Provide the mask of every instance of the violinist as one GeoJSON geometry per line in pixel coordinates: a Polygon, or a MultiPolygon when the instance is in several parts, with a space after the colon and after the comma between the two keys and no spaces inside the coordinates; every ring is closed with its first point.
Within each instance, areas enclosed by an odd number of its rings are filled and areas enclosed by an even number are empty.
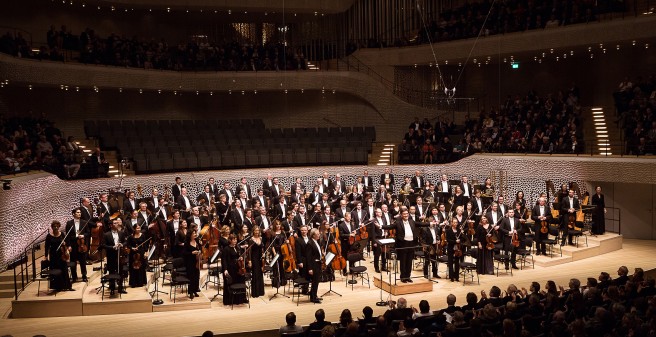
{"type": "MultiPolygon", "coordinates": [[[[188,226],[186,220],[181,220],[179,227],[174,237],[174,243],[173,247],[172,254],[174,258],[178,258],[183,257],[184,247],[188,231],[188,226]]],[[[180,213],[177,210],[176,213],[180,213]]]]}
{"type": "Polygon", "coordinates": [[[68,261],[65,261],[62,257],[62,246],[64,250],[69,250],[71,249],[62,243],[66,234],[60,231],[61,223],[55,220],[51,224],[51,232],[48,233],[45,240],[45,254],[44,259],[49,262],[49,268],[52,270],[57,269],[62,271],[61,275],[54,278],[50,284],[50,288],[60,291],[64,290],[69,291],[73,291],[68,271],[68,261]]]}
{"type": "MultiPolygon", "coordinates": [[[[299,271],[299,276],[309,280],[310,278],[308,273],[308,269],[306,260],[308,243],[310,242],[310,238],[308,235],[308,225],[304,225],[300,227],[300,236],[295,240],[295,244],[296,264],[299,271]]],[[[302,294],[307,295],[308,293],[308,286],[304,285],[301,290],[302,294]]]]}
{"type": "Polygon", "coordinates": [[[536,255],[546,255],[546,245],[543,240],[548,239],[548,232],[549,224],[552,219],[552,215],[550,207],[546,203],[546,198],[541,196],[538,200],[538,204],[533,208],[531,217],[534,222],[534,227],[536,247],[536,255]],[[547,229],[545,234],[542,229],[543,224],[547,229]]]}
{"type": "MultiPolygon", "coordinates": [[[[240,275],[239,271],[240,267],[239,264],[241,260],[243,263],[243,258],[240,253],[240,249],[243,247],[237,247],[237,238],[234,234],[230,234],[228,239],[230,244],[223,250],[221,263],[224,275],[224,283],[225,285],[244,283],[245,279],[244,275],[240,275]]],[[[226,305],[248,303],[245,294],[231,294],[230,286],[224,288],[223,304],[226,305]]]]}
{"type": "Polygon", "coordinates": [[[132,288],[141,287],[147,284],[146,269],[147,263],[146,258],[144,255],[149,247],[143,242],[148,241],[147,235],[142,233],[140,225],[136,224],[133,229],[133,234],[127,238],[126,247],[129,248],[129,286],[132,288]]]}
{"type": "Polygon", "coordinates": [[[419,195],[416,199],[416,211],[415,209],[416,219],[423,221],[424,219],[428,213],[428,204],[423,202],[423,198],[419,195]]]}
{"type": "Polygon", "coordinates": [[[494,194],[495,190],[490,177],[489,179],[489,177],[485,179],[483,190],[484,190],[486,195],[489,196],[495,195],[494,194]]]}
{"type": "Polygon", "coordinates": [[[460,258],[455,256],[456,250],[460,250],[461,239],[461,231],[457,219],[453,218],[451,221],[451,228],[446,229],[447,251],[447,255],[448,259],[447,262],[449,270],[449,277],[451,282],[455,281],[459,281],[460,263],[460,258]]]}
{"type": "Polygon", "coordinates": [[[499,211],[497,202],[492,202],[490,209],[485,216],[488,218],[488,222],[493,225],[497,225],[502,217],[503,217],[503,214],[499,211]]]}
{"type": "Polygon", "coordinates": [[[462,189],[460,186],[456,186],[455,190],[455,194],[452,197],[453,199],[453,203],[454,207],[461,206],[465,205],[465,204],[468,199],[468,198],[464,196],[462,189]]]}
{"type": "Polygon", "coordinates": [[[374,257],[374,265],[376,273],[380,273],[380,270],[388,272],[387,265],[386,254],[382,254],[382,259],[379,270],[379,264],[378,264],[382,251],[376,242],[377,239],[385,238],[385,232],[382,228],[386,225],[385,218],[383,218],[381,209],[376,207],[374,220],[370,227],[369,238],[373,247],[374,257]]]}
{"type": "Polygon", "coordinates": [[[232,211],[231,220],[234,226],[233,228],[236,234],[237,233],[238,233],[245,221],[246,217],[244,209],[242,208],[242,204],[240,199],[235,199],[233,206],[234,208],[232,211]]]}
{"type": "Polygon", "coordinates": [[[82,276],[82,281],[87,283],[87,274],[86,265],[90,234],[90,221],[82,220],[82,208],[76,208],[72,211],[73,219],[68,221],[66,225],[66,229],[65,233],[70,233],[67,238],[67,244],[71,249],[71,263],[71,275],[73,283],[77,282],[77,265],[79,264],[82,276]],[[84,243],[87,249],[81,252],[79,243],[84,243]]]}
{"type": "Polygon", "coordinates": [[[475,211],[476,215],[479,219],[480,221],[480,217],[484,214],[481,213],[485,210],[484,202],[483,204],[483,200],[481,197],[481,191],[477,188],[474,193],[474,198],[472,198],[470,202],[472,203],[474,211],[475,211]]]}
{"type": "Polygon", "coordinates": [[[561,246],[565,245],[565,241],[566,237],[569,245],[573,245],[573,236],[568,232],[574,228],[568,228],[568,224],[570,221],[570,217],[573,217],[573,221],[576,222],[576,213],[580,208],[579,200],[575,197],[573,188],[568,191],[568,195],[562,198],[560,203],[561,211],[560,210],[561,218],[561,225],[560,229],[565,233],[562,236],[561,246]]]}
{"type": "Polygon", "coordinates": [[[465,225],[466,219],[466,218],[464,214],[464,206],[457,206],[456,209],[456,215],[452,218],[458,220],[458,224],[461,229],[465,228],[466,224],[465,225]]]}
{"type": "MultiPolygon", "coordinates": [[[[516,253],[518,248],[513,243],[513,237],[517,236],[516,240],[520,240],[520,246],[524,236],[524,232],[522,228],[521,224],[515,216],[513,208],[507,211],[508,216],[503,219],[501,223],[501,227],[500,232],[503,236],[503,240],[504,250],[511,255],[510,259],[510,263],[513,269],[519,269],[516,265],[516,253]]],[[[505,263],[505,269],[509,269],[508,261],[505,263]]]]}
{"type": "MultiPolygon", "coordinates": [[[[338,222],[339,235],[339,239],[341,246],[341,252],[343,257],[348,261],[348,253],[351,247],[350,240],[354,240],[356,235],[353,224],[351,218],[351,212],[344,213],[344,218],[338,222]]],[[[342,272],[345,276],[347,273],[346,268],[342,272]]],[[[349,268],[353,267],[353,263],[349,263],[349,268]]]]}
{"type": "Polygon", "coordinates": [[[263,263],[263,252],[266,248],[265,244],[266,244],[265,240],[262,236],[262,232],[260,228],[256,226],[257,227],[253,227],[252,236],[249,241],[250,249],[250,266],[252,278],[251,281],[251,297],[256,298],[264,295],[265,291],[264,290],[263,263]]]}
{"type": "MultiPolygon", "coordinates": [[[[120,249],[122,248],[125,241],[125,235],[124,231],[120,231],[121,222],[120,218],[112,220],[110,231],[104,234],[102,247],[105,249],[107,259],[105,273],[113,274],[117,274],[121,276],[121,280],[118,286],[118,291],[123,294],[127,293],[123,288],[122,273],[119,273],[120,268],[119,259],[120,249]]],[[[110,295],[114,295],[114,291],[116,287],[115,280],[110,280],[110,295]]]]}
{"type": "MultiPolygon", "coordinates": [[[[526,201],[524,197],[524,192],[520,190],[516,192],[516,197],[514,202],[520,204],[522,213],[526,208],[526,201]]],[[[517,209],[516,210],[517,212],[517,209]]]]}
{"type": "MultiPolygon", "coordinates": [[[[187,189],[182,186],[181,191],[179,196],[177,196],[176,202],[181,212],[183,218],[188,218],[195,204],[192,199],[191,200],[187,194],[187,189]]],[[[189,226],[191,223],[188,219],[189,226]]],[[[175,191],[175,187],[171,190],[175,191]]]]}
{"type": "Polygon", "coordinates": [[[498,226],[494,227],[489,223],[487,217],[482,217],[476,232],[478,250],[476,263],[477,269],[477,273],[485,275],[485,274],[494,275],[493,257],[494,253],[494,248],[488,250],[487,244],[494,233],[498,226]]]}
{"type": "MultiPolygon", "coordinates": [[[[279,221],[274,221],[270,230],[271,234],[271,239],[273,240],[272,247],[272,255],[281,254],[281,249],[282,245],[286,243],[287,237],[279,221]]],[[[272,286],[275,288],[286,285],[287,281],[284,275],[284,271],[283,256],[281,255],[277,260],[276,265],[272,269],[272,286]]]]}
{"type": "Polygon", "coordinates": [[[249,208],[248,207],[245,211],[244,225],[251,231],[254,226],[254,219],[253,210],[249,208]]]}
{"type": "Polygon", "coordinates": [[[367,211],[362,208],[362,203],[360,202],[356,202],[354,206],[354,208],[351,212],[351,217],[353,221],[353,225],[356,229],[357,228],[364,222],[368,219],[368,215],[367,211]]]}
{"type": "Polygon", "coordinates": [[[136,225],[143,226],[144,222],[144,221],[139,219],[139,211],[138,209],[130,212],[126,217],[124,222],[130,229],[131,230],[136,225]]]}
{"type": "MultiPolygon", "coordinates": [[[[114,211],[112,207],[108,201],[108,193],[102,193],[99,197],[99,202],[96,209],[98,218],[102,220],[103,224],[106,225],[105,228],[109,227],[110,221],[110,217],[114,211]]],[[[107,229],[104,230],[107,231],[107,229]]]]}
{"type": "Polygon", "coordinates": [[[199,297],[198,291],[200,291],[199,287],[200,271],[202,255],[201,243],[199,242],[197,230],[191,230],[187,232],[184,248],[184,257],[186,273],[189,280],[189,282],[187,290],[189,298],[193,300],[194,297],[199,297]]]}
{"type": "Polygon", "coordinates": [[[291,236],[289,235],[294,235],[295,233],[294,221],[293,220],[295,216],[294,212],[291,210],[289,210],[285,219],[281,222],[281,226],[283,231],[287,232],[287,237],[291,236]]]}
{"type": "Polygon", "coordinates": [[[430,212],[430,216],[425,221],[429,221],[430,225],[424,232],[423,242],[429,247],[425,251],[425,261],[423,265],[423,269],[424,277],[428,279],[429,275],[428,270],[430,264],[433,278],[441,278],[438,274],[438,262],[439,252],[437,247],[440,241],[441,230],[439,226],[439,222],[438,209],[433,207],[430,212]]]}
{"type": "Polygon", "coordinates": [[[292,221],[294,229],[295,228],[299,228],[303,226],[307,223],[309,219],[308,219],[305,205],[299,203],[299,207],[298,212],[295,216],[292,221]]]}
{"type": "Polygon", "coordinates": [[[394,230],[396,231],[395,243],[398,259],[400,262],[400,278],[402,283],[413,283],[412,279],[410,278],[412,267],[412,261],[414,257],[414,251],[413,247],[417,246],[418,240],[420,233],[418,227],[426,227],[430,224],[424,222],[414,221],[410,218],[409,210],[405,208],[402,208],[401,213],[401,218],[395,220],[394,224],[387,226],[383,226],[383,229],[394,230]]]}
{"type": "MultiPolygon", "coordinates": [[[[170,240],[169,247],[176,247],[177,243],[176,242],[176,235],[180,227],[181,222],[180,215],[180,210],[175,210],[172,214],[172,220],[167,221],[166,225],[168,233],[168,236],[170,240]]],[[[184,240],[182,240],[182,244],[184,244],[184,240]]],[[[178,251],[179,254],[182,251],[178,251]]],[[[181,257],[179,255],[175,257],[181,257]]],[[[185,222],[186,224],[186,219],[185,222]]]]}
{"type": "MultiPolygon", "coordinates": [[[[187,223],[190,227],[195,224],[197,228],[201,229],[204,224],[208,223],[208,221],[206,217],[200,215],[200,207],[196,206],[191,208],[191,214],[187,219],[187,223]]],[[[181,213],[184,214],[184,212],[181,213]]]]}
{"type": "Polygon", "coordinates": [[[310,231],[311,241],[308,242],[306,250],[306,256],[305,261],[307,264],[308,273],[311,278],[311,285],[310,300],[314,303],[321,303],[322,298],[318,297],[318,289],[322,268],[322,257],[326,254],[323,254],[322,249],[319,242],[320,236],[319,230],[315,228],[310,231]]]}
{"type": "Polygon", "coordinates": [[[528,228],[524,227],[528,218],[528,213],[527,213],[525,208],[523,208],[520,202],[515,201],[513,204],[514,213],[514,217],[520,222],[522,226],[525,230],[525,232],[529,232],[528,228]]]}

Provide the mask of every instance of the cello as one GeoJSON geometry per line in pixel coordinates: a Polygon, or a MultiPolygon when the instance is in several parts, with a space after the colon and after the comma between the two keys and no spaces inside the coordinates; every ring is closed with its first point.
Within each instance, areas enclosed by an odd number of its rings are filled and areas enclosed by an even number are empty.
{"type": "Polygon", "coordinates": [[[294,239],[292,234],[286,241],[281,247],[281,253],[283,257],[283,264],[285,272],[290,273],[297,269],[294,250],[291,243],[294,239]]]}
{"type": "Polygon", "coordinates": [[[346,268],[346,261],[342,254],[341,247],[341,243],[339,239],[339,235],[337,227],[333,227],[331,230],[335,237],[332,244],[329,245],[328,250],[329,251],[336,255],[335,256],[331,263],[333,270],[342,270],[346,268]]]}

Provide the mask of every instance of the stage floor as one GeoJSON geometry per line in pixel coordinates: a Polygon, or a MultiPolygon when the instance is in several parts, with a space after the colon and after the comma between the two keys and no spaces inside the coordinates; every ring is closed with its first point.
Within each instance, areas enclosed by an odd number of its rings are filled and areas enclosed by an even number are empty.
{"type": "MultiPolygon", "coordinates": [[[[250,310],[247,305],[235,306],[234,310],[222,304],[220,297],[210,304],[208,299],[216,294],[216,288],[210,285],[200,298],[194,299],[193,304],[183,295],[179,297],[180,301],[174,305],[167,295],[163,295],[164,305],[145,312],[101,315],[95,316],[61,317],[31,318],[6,318],[11,316],[11,300],[0,300],[0,308],[4,316],[0,324],[0,334],[11,334],[15,336],[24,336],[42,333],[48,336],[86,336],[91,330],[95,337],[116,335],[116,326],[121,326],[120,331],[132,335],[186,336],[199,335],[206,330],[211,330],[216,334],[275,329],[284,323],[284,315],[291,311],[296,312],[298,324],[306,325],[314,320],[314,310],[321,308],[325,310],[328,320],[335,322],[344,308],[349,308],[354,317],[361,317],[362,308],[367,305],[373,308],[376,315],[384,313],[386,309],[375,305],[380,299],[380,290],[373,285],[373,277],[380,274],[370,273],[371,288],[359,284],[355,285],[353,290],[345,285],[345,279],[338,274],[331,288],[342,295],[326,294],[322,304],[311,304],[306,296],[302,296],[299,306],[290,298],[278,297],[268,301],[275,290],[267,286],[265,296],[251,299],[250,310]]],[[[582,259],[570,259],[564,263],[545,267],[536,261],[535,269],[515,270],[513,276],[502,273],[498,276],[480,275],[480,284],[450,282],[444,278],[445,265],[441,263],[439,273],[443,278],[433,285],[433,291],[404,295],[409,304],[416,306],[421,299],[427,299],[434,310],[446,306],[446,296],[451,293],[457,296],[457,304],[462,305],[468,292],[479,294],[482,289],[488,291],[493,284],[505,289],[511,283],[521,287],[528,287],[531,281],[537,281],[543,284],[547,280],[553,280],[558,284],[566,285],[571,277],[583,279],[589,276],[598,276],[599,272],[606,271],[615,277],[618,266],[625,265],[632,271],[636,266],[647,270],[656,268],[656,261],[652,254],[656,241],[646,240],[624,240],[622,249],[602,254],[591,254],[582,259]]],[[[148,290],[128,288],[128,298],[138,297],[143,300],[142,295],[148,290]]],[[[93,279],[86,289],[84,305],[88,305],[93,301],[86,299],[95,284],[93,279]]],[[[318,294],[324,294],[328,289],[328,283],[321,283],[318,294]]],[[[421,277],[421,265],[413,270],[413,276],[421,277]]],[[[373,264],[368,260],[362,263],[373,273],[373,264]]],[[[75,287],[82,288],[82,283],[75,283],[75,287]]],[[[71,305],[68,310],[75,311],[75,306],[71,305]]],[[[388,300],[388,295],[383,293],[384,300],[388,300]]],[[[168,282],[164,290],[169,291],[168,282]]]]}

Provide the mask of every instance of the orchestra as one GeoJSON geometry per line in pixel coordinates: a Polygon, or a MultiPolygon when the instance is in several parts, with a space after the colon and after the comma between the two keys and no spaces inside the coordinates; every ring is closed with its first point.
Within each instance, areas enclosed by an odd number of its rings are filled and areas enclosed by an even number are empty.
{"type": "MultiPolygon", "coordinates": [[[[225,284],[250,282],[250,295],[254,298],[264,295],[266,284],[276,288],[286,285],[290,274],[307,279],[311,286],[302,285],[299,290],[314,302],[321,302],[316,292],[320,282],[334,278],[334,270],[346,276],[352,265],[347,268],[348,253],[355,250],[373,258],[375,273],[389,272],[388,260],[399,264],[399,282],[414,283],[411,276],[416,250],[424,251],[423,276],[428,279],[439,279],[438,269],[440,261],[447,261],[448,279],[458,282],[461,275],[460,264],[468,253],[475,260],[477,274],[488,275],[494,273],[493,257],[501,251],[509,256],[505,268],[517,269],[517,251],[534,242],[537,255],[546,255],[545,239],[557,232],[571,243],[572,217],[582,210],[572,184],[563,186],[552,202],[545,193],[535,199],[526,197],[523,191],[516,191],[514,201],[488,178],[481,184],[461,174],[458,180],[450,180],[446,174],[438,175],[438,181],[431,182],[418,170],[413,177],[405,176],[397,192],[394,188],[394,176],[388,167],[376,186],[366,170],[362,176],[353,177],[353,186],[338,173],[333,178],[326,172],[306,186],[300,177],[296,177],[288,190],[278,177],[268,174],[261,187],[253,190],[244,176],[232,191],[230,181],[218,185],[213,177],[209,179],[196,198],[189,197],[192,184],[186,183],[179,177],[160,194],[157,187],[152,187],[150,194],[143,196],[139,184],[137,192],[126,190],[120,203],[116,203],[118,192],[100,193],[94,203],[83,197],[62,232],[59,222],[54,221],[46,240],[46,258],[53,269],[68,270],[53,282],[52,289],[68,290],[78,277],[78,264],[82,281],[87,282],[87,260],[92,260],[94,242],[106,259],[103,274],[119,274],[119,282],[112,278],[108,287],[112,295],[117,291],[125,293],[123,285],[127,280],[131,288],[145,287],[149,281],[145,273],[153,267],[146,255],[154,245],[161,261],[184,258],[190,300],[200,295],[200,274],[210,257],[207,253],[208,246],[217,249],[225,284]],[[322,261],[331,251],[339,260],[327,265],[322,261]],[[393,239],[391,244],[381,245],[379,239],[393,239]],[[552,214],[553,202],[560,215],[552,214]],[[503,200],[512,200],[512,206],[505,205],[503,200]],[[209,233],[214,237],[208,240],[202,235],[209,233]]],[[[595,234],[603,233],[604,196],[598,186],[593,197],[595,234]]],[[[224,304],[245,303],[246,299],[223,295],[224,304]]]]}

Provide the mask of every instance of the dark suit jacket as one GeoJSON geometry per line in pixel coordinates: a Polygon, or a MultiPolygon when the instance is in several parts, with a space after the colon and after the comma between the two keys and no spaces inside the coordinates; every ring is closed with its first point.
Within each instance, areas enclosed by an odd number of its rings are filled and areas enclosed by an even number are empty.
{"type": "Polygon", "coordinates": [[[265,179],[263,182],[262,189],[263,190],[265,195],[271,197],[271,190],[273,185],[273,181],[272,179],[269,185],[269,180],[265,179]]]}
{"type": "MultiPolygon", "coordinates": [[[[385,183],[385,174],[381,174],[379,182],[379,185],[384,185],[385,183]]],[[[390,183],[390,184],[394,185],[394,175],[390,173],[389,175],[390,183]]]]}
{"type": "MultiPolygon", "coordinates": [[[[173,197],[176,201],[177,199],[181,194],[181,189],[175,184],[173,184],[171,188],[171,192],[173,196],[173,197]]],[[[181,183],[181,187],[184,187],[183,183],[182,185],[181,183]]]]}
{"type": "Polygon", "coordinates": [[[339,235],[341,241],[348,241],[350,233],[356,228],[351,222],[350,227],[350,232],[345,221],[344,220],[340,220],[338,224],[339,235]]]}
{"type": "MultiPolygon", "coordinates": [[[[539,218],[540,214],[540,207],[541,206],[537,205],[533,207],[531,215],[531,218],[536,224],[540,222],[539,218]]],[[[550,222],[552,218],[552,215],[550,207],[545,203],[544,209],[545,208],[544,215],[546,218],[546,222],[550,222]]]]}
{"type": "Polygon", "coordinates": [[[272,220],[271,218],[266,216],[267,215],[261,215],[257,217],[256,217],[255,221],[257,226],[259,226],[261,230],[264,230],[263,220],[263,217],[266,217],[268,224],[269,228],[272,224],[272,220]]]}
{"type": "MultiPolygon", "coordinates": [[[[184,199],[182,195],[180,195],[176,200],[176,204],[179,209],[183,211],[186,210],[186,207],[184,199]]],[[[189,198],[190,207],[192,207],[196,206],[195,200],[187,195],[188,200],[189,198]]]]}
{"type": "Polygon", "coordinates": [[[225,194],[226,196],[226,201],[230,201],[234,201],[237,197],[234,192],[235,191],[230,190],[231,195],[232,199],[230,200],[229,199],[226,189],[222,189],[219,191],[219,195],[221,194],[225,194]]]}
{"type": "Polygon", "coordinates": [[[268,211],[269,207],[269,198],[265,195],[262,196],[260,200],[260,197],[256,195],[255,197],[251,198],[251,202],[250,206],[253,207],[254,207],[255,203],[255,201],[260,201],[261,206],[264,206],[268,211]]]}
{"type": "MultiPolygon", "coordinates": [[[[387,226],[383,226],[383,229],[396,229],[396,235],[395,240],[398,242],[403,241],[405,236],[405,227],[401,218],[395,220],[393,224],[387,226]]],[[[421,222],[416,222],[410,218],[408,219],[415,243],[421,235],[419,227],[426,227],[430,224],[421,222]]]]}
{"type": "MultiPolygon", "coordinates": [[[[354,226],[357,228],[361,224],[357,209],[353,209],[351,212],[351,217],[353,221],[354,226]]],[[[363,208],[360,210],[362,221],[363,222],[367,221],[369,216],[368,212],[363,208]]]]}
{"type": "Polygon", "coordinates": [[[350,210],[347,206],[346,208],[346,212],[343,212],[341,207],[335,210],[335,217],[338,219],[343,219],[345,214],[348,213],[350,213],[350,210]]]}
{"type": "MultiPolygon", "coordinates": [[[[466,189],[470,192],[468,194],[470,198],[474,196],[473,191],[473,186],[470,181],[467,184],[468,188],[466,189]]],[[[465,190],[466,190],[463,183],[461,182],[459,185],[462,191],[463,191],[463,195],[465,194],[465,190]]]]}
{"type": "Polygon", "coordinates": [[[302,195],[306,193],[306,188],[304,184],[302,183],[299,185],[298,185],[295,183],[291,185],[291,189],[290,190],[292,194],[294,194],[296,193],[296,189],[300,187],[302,195]]]}
{"type": "Polygon", "coordinates": [[[218,193],[220,189],[218,185],[216,183],[212,185],[211,184],[207,184],[206,186],[210,186],[210,193],[214,194],[215,196],[215,198],[217,198],[219,194],[218,193]]]}
{"type": "Polygon", "coordinates": [[[305,224],[308,225],[309,225],[307,214],[307,212],[303,215],[302,215],[299,213],[297,213],[293,220],[293,224],[294,228],[299,228],[303,225],[302,218],[303,216],[305,219],[305,224]]]}
{"type": "MultiPolygon", "coordinates": [[[[561,209],[561,213],[560,211],[561,216],[567,215],[568,211],[570,207],[569,196],[565,196],[561,201],[560,205],[561,209]]],[[[578,198],[574,197],[573,200],[573,207],[577,211],[580,207],[578,198]]]]}
{"type": "MultiPolygon", "coordinates": [[[[295,246],[296,262],[299,263],[303,263],[303,268],[307,268],[307,250],[308,244],[306,244],[301,236],[299,236],[295,241],[295,246]]],[[[311,237],[308,241],[308,243],[311,243],[311,237]]]]}
{"type": "MultiPolygon", "coordinates": [[[[117,251],[112,248],[117,244],[114,241],[111,230],[103,234],[102,249],[106,250],[107,262],[107,268],[115,272],[117,271],[118,264],[118,260],[117,251]]],[[[118,234],[120,243],[124,243],[126,238],[125,232],[119,230],[118,234]]]]}
{"type": "MultiPolygon", "coordinates": [[[[492,209],[490,209],[485,215],[488,220],[488,223],[494,226],[495,225],[496,225],[493,221],[492,213],[493,213],[492,209]]],[[[499,221],[503,216],[503,214],[499,211],[501,210],[497,210],[497,221],[499,221]]],[[[499,225],[501,225],[501,222],[499,222],[499,225]]]]}
{"type": "Polygon", "coordinates": [[[284,212],[283,209],[279,202],[277,203],[276,203],[274,207],[273,214],[274,218],[283,219],[287,218],[285,213],[291,209],[291,207],[287,206],[284,207],[284,212]]]}
{"type": "Polygon", "coordinates": [[[413,176],[411,179],[411,184],[414,190],[415,189],[422,189],[424,186],[425,182],[425,178],[422,176],[419,177],[419,181],[417,181],[417,176],[413,176]]]}
{"type": "MultiPolygon", "coordinates": [[[[512,239],[509,235],[511,229],[510,222],[510,218],[504,217],[505,218],[501,221],[500,230],[503,236],[503,240],[508,247],[512,239]]],[[[525,232],[523,227],[521,223],[517,218],[513,218],[514,225],[519,237],[520,241],[523,240],[525,232]]]]}
{"type": "MultiPolygon", "coordinates": [[[[246,184],[246,193],[247,199],[250,199],[252,196],[252,190],[249,184],[246,184]]],[[[243,188],[241,183],[238,183],[235,192],[235,193],[238,197],[243,188]]]]}
{"type": "Polygon", "coordinates": [[[129,199],[125,199],[122,208],[124,212],[124,213],[128,214],[132,212],[133,210],[138,209],[139,209],[139,201],[135,199],[134,202],[134,207],[132,207],[132,206],[129,199]]]}
{"type": "Polygon", "coordinates": [[[362,181],[364,188],[365,191],[369,192],[373,192],[374,189],[373,180],[371,176],[367,176],[367,181],[365,181],[365,176],[361,176],[362,181]]]}
{"type": "Polygon", "coordinates": [[[246,216],[245,212],[243,208],[241,208],[241,216],[239,212],[236,208],[232,210],[231,214],[231,218],[234,225],[236,231],[238,232],[241,228],[246,218],[246,216]],[[244,218],[244,220],[242,220],[242,215],[244,218]]]}
{"type": "Polygon", "coordinates": [[[331,186],[330,187],[331,192],[336,195],[338,194],[342,194],[346,193],[346,189],[345,182],[342,180],[340,180],[339,185],[339,190],[337,187],[337,181],[333,182],[331,186]],[[340,193],[335,193],[338,189],[340,193]]]}
{"type": "Polygon", "coordinates": [[[311,238],[306,247],[306,256],[305,261],[307,262],[307,266],[308,270],[312,270],[315,274],[321,271],[321,262],[320,260],[321,256],[320,252],[315,244],[311,238]]]}
{"type": "Polygon", "coordinates": [[[90,236],[90,230],[91,220],[88,224],[85,220],[80,219],[80,233],[76,233],[74,228],[72,229],[70,228],[74,227],[74,220],[72,219],[67,221],[64,234],[69,233],[67,237],[67,244],[74,249],[77,249],[77,235],[83,235],[87,244],[90,236]]]}

